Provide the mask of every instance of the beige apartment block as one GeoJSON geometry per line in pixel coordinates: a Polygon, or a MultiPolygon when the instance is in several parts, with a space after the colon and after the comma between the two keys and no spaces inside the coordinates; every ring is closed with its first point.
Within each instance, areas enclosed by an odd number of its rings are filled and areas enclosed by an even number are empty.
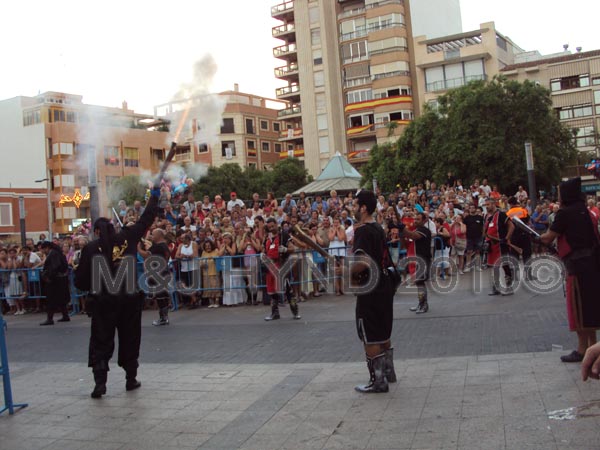
{"type": "Polygon", "coordinates": [[[279,112],[280,118],[288,119],[290,128],[281,139],[296,156],[302,159],[310,174],[317,177],[335,152],[339,152],[356,166],[368,160],[368,151],[376,144],[386,142],[399,136],[409,121],[413,119],[412,78],[409,48],[412,44],[409,6],[407,0],[340,0],[336,2],[319,0],[295,0],[274,5],[270,14],[283,23],[273,28],[273,36],[285,42],[274,49],[274,56],[285,63],[274,70],[276,77],[289,84],[277,90],[277,98],[291,101],[290,107],[279,112]]]}
{"type": "Polygon", "coordinates": [[[426,36],[415,36],[414,41],[414,56],[416,71],[416,111],[420,114],[423,104],[435,105],[437,97],[450,89],[462,86],[473,80],[488,80],[499,73],[502,68],[514,63],[516,55],[524,52],[516,44],[496,30],[494,22],[488,22],[480,25],[480,29],[463,33],[431,39],[426,36]]]}
{"type": "MultiPolygon", "coordinates": [[[[253,167],[260,170],[270,170],[277,161],[288,154],[286,145],[278,140],[288,126],[287,121],[280,119],[278,112],[287,108],[288,102],[266,98],[251,94],[240,92],[237,83],[232,90],[210,95],[219,97],[223,104],[223,111],[221,115],[212,119],[217,127],[217,132],[209,131],[209,136],[202,135],[202,128],[206,125],[201,106],[191,108],[190,112],[186,117],[178,144],[175,161],[185,164],[201,163],[210,166],[220,166],[226,163],[236,163],[243,167],[253,167]]],[[[171,118],[174,124],[182,120],[183,114],[188,105],[196,103],[202,105],[202,99],[183,99],[159,105],[154,108],[156,116],[171,118]]],[[[218,102],[213,102],[207,102],[212,105],[218,102]]]]}
{"type": "Polygon", "coordinates": [[[549,57],[539,56],[529,61],[507,66],[502,69],[501,73],[509,79],[521,81],[528,80],[538,83],[550,90],[553,105],[555,112],[562,123],[573,130],[577,148],[582,152],[577,165],[565,169],[564,177],[580,175],[587,180],[584,187],[587,192],[593,192],[600,191],[600,185],[589,176],[583,165],[590,160],[591,155],[600,156],[600,142],[597,137],[600,129],[600,50],[582,52],[580,50],[576,53],[549,57]]]}
{"type": "Polygon", "coordinates": [[[125,101],[121,108],[114,108],[83,104],[81,96],[58,92],[46,92],[33,97],[17,97],[0,102],[0,132],[4,139],[0,147],[4,161],[0,168],[0,188],[45,191],[45,206],[27,210],[27,221],[40,222],[45,217],[52,233],[68,233],[90,217],[89,174],[95,174],[101,214],[110,216],[108,191],[112,182],[127,175],[138,175],[144,171],[157,171],[167,148],[167,124],[148,115],[138,114],[128,108],[125,101]],[[91,161],[97,166],[95,173],[89,171],[91,161]]]}

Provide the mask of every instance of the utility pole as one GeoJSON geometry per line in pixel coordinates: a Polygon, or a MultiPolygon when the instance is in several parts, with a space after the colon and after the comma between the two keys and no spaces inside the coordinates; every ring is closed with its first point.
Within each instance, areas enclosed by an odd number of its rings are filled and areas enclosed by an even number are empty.
{"type": "Polygon", "coordinates": [[[18,199],[19,204],[20,226],[21,241],[21,245],[23,248],[26,244],[26,225],[25,220],[26,214],[24,200],[24,196],[19,196],[18,199]]]}
{"type": "Polygon", "coordinates": [[[528,179],[529,197],[531,200],[531,205],[532,211],[536,209],[537,203],[537,193],[535,177],[534,168],[534,164],[532,148],[532,144],[529,142],[525,142],[524,147],[525,145],[526,160],[528,179]]]}

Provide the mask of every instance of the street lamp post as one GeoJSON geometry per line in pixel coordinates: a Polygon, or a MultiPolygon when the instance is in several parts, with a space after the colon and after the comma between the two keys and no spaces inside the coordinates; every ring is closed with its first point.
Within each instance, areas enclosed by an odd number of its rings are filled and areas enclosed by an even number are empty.
{"type": "Polygon", "coordinates": [[[48,177],[34,181],[37,183],[46,182],[47,186],[46,185],[47,199],[47,206],[48,212],[47,210],[48,228],[48,235],[51,239],[52,235],[52,205],[51,200],[50,183],[50,179],[51,178],[48,177]]]}
{"type": "Polygon", "coordinates": [[[534,166],[533,154],[532,149],[532,145],[529,141],[524,143],[525,148],[527,171],[528,179],[529,197],[531,200],[531,207],[533,211],[537,205],[537,192],[535,179],[534,166]]]}

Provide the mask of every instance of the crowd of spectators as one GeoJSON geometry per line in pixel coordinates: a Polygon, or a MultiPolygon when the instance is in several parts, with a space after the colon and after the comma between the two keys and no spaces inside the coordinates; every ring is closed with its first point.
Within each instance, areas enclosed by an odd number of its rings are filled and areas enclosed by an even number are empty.
{"type": "MultiPolygon", "coordinates": [[[[296,197],[289,194],[279,200],[270,192],[264,197],[257,193],[244,202],[232,191],[227,200],[221,196],[196,198],[190,192],[176,205],[166,199],[161,202],[161,211],[144,240],[139,243],[140,249],[150,247],[152,230],[161,229],[171,252],[171,260],[179,285],[191,287],[195,276],[201,281],[201,288],[184,296],[189,308],[260,303],[257,293],[250,290],[248,277],[239,279],[226,290],[218,263],[224,257],[233,257],[227,268],[250,267],[259,279],[260,265],[257,256],[262,252],[266,236],[266,222],[270,217],[275,219],[281,231],[286,232],[297,224],[301,224],[313,241],[336,256],[343,257],[350,251],[354,237],[353,192],[342,195],[333,190],[326,195],[307,196],[303,193],[296,197]]],[[[379,192],[375,219],[384,227],[391,256],[396,263],[406,253],[410,254],[411,241],[400,236],[398,225],[402,223],[411,228],[416,213],[425,213],[429,219],[427,224],[433,236],[432,251],[438,256],[446,256],[456,261],[457,273],[450,273],[450,264],[439,264],[437,272],[446,276],[459,275],[470,269],[473,257],[477,257],[479,248],[468,243],[482,240],[487,198],[496,200],[501,211],[509,209],[508,199],[513,196],[528,212],[532,227],[541,234],[550,226],[559,204],[543,197],[533,210],[528,194],[521,185],[513,194],[502,193],[485,179],[465,185],[449,173],[446,183],[439,186],[434,182],[425,182],[404,188],[398,186],[395,192],[385,195],[379,192]]],[[[41,287],[32,270],[43,266],[43,255],[32,239],[23,246],[0,243],[0,297],[5,311],[16,315],[40,311],[43,306],[41,287]]],[[[80,250],[90,239],[89,223],[82,226],[72,235],[52,239],[62,249],[71,267],[77,267],[80,250]]],[[[115,226],[125,226],[138,220],[144,209],[139,199],[129,206],[122,200],[116,209],[115,226]]],[[[321,296],[322,286],[311,279],[297,281],[293,294],[300,300],[321,296]]],[[[595,199],[588,199],[590,211],[600,215],[595,199]]],[[[343,294],[340,283],[334,285],[336,294],[343,294]]],[[[47,237],[40,235],[40,242],[47,237]]]]}

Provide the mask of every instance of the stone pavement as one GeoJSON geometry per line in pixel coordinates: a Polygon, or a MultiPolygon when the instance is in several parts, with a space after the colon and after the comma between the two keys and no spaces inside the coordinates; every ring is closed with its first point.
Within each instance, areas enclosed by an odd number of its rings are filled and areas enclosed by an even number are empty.
{"type": "Polygon", "coordinates": [[[600,448],[600,382],[580,382],[579,364],[567,365],[559,362],[557,352],[500,355],[461,356],[429,359],[396,359],[398,380],[387,394],[361,395],[352,390],[355,384],[366,381],[366,364],[357,362],[273,364],[157,364],[142,364],[140,368],[141,390],[125,392],[123,372],[115,365],[109,374],[108,394],[100,400],[91,400],[92,375],[84,364],[15,362],[11,365],[14,395],[16,402],[29,402],[30,406],[12,416],[0,415],[0,449],[140,449],[375,449],[541,449],[587,450],[600,448]],[[555,420],[549,417],[553,411],[569,409],[573,420],[555,420]]]}

